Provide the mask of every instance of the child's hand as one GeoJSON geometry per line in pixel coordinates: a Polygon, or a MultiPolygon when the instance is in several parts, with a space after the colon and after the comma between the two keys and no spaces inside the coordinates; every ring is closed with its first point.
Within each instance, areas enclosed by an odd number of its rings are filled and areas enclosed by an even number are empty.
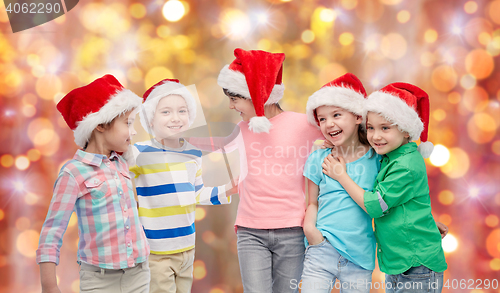
{"type": "Polygon", "coordinates": [[[310,235],[308,237],[307,234],[303,233],[306,235],[307,241],[308,243],[309,241],[309,245],[313,245],[320,244],[323,240],[324,238],[320,231],[316,228],[313,229],[316,231],[311,231],[311,233],[307,233],[310,235]]]}
{"type": "Polygon", "coordinates": [[[436,222],[436,224],[440,232],[442,239],[447,235],[448,231],[448,227],[444,224],[440,222],[436,222]]]}
{"type": "Polygon", "coordinates": [[[309,243],[309,245],[314,245],[318,244],[322,242],[324,238],[322,234],[315,226],[308,228],[305,224],[304,229],[304,233],[309,243]]]}
{"type": "Polygon", "coordinates": [[[324,160],[323,165],[322,163],[323,173],[334,179],[338,181],[341,176],[345,174],[346,174],[346,164],[345,160],[341,157],[336,158],[331,154],[329,154],[324,160]]]}
{"type": "Polygon", "coordinates": [[[321,145],[321,149],[330,148],[334,148],[334,146],[330,141],[325,139],[322,146],[321,145]]]}

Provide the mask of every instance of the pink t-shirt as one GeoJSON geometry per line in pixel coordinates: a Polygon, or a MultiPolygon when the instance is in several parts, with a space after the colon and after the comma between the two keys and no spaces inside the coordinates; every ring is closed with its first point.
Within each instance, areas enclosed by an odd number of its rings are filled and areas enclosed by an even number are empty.
{"type": "MultiPolygon", "coordinates": [[[[319,139],[324,139],[319,129],[308,123],[305,114],[290,112],[284,112],[270,119],[272,127],[269,133],[253,133],[248,128],[248,122],[241,121],[238,125],[242,134],[225,146],[225,151],[229,152],[237,148],[240,153],[240,179],[238,190],[240,199],[235,226],[240,226],[259,229],[273,229],[302,226],[306,208],[305,197],[305,180],[303,176],[304,165],[311,151],[314,142],[319,139]]],[[[191,138],[188,142],[202,149],[210,149],[206,143],[211,140],[205,138],[191,138]]],[[[221,140],[213,139],[212,142],[216,145],[221,144],[221,140]]]]}

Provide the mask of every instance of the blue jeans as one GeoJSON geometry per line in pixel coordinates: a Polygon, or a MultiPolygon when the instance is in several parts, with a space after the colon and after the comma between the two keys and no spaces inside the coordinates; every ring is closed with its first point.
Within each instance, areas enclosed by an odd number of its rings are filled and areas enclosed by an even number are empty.
{"type": "Polygon", "coordinates": [[[306,248],[304,266],[302,276],[301,293],[320,293],[329,293],[334,288],[340,289],[340,292],[346,293],[349,292],[370,293],[370,284],[372,280],[372,270],[367,270],[355,264],[341,256],[336,249],[332,246],[328,240],[324,239],[321,243],[314,245],[310,245],[306,248]],[[338,278],[338,283],[335,282],[338,278]]]}
{"type": "Polygon", "coordinates": [[[298,286],[290,286],[294,282],[298,282],[302,271],[305,247],[303,242],[304,234],[301,227],[297,227],[277,229],[253,229],[239,226],[237,230],[237,245],[239,262],[243,286],[245,293],[275,293],[298,292],[298,286]]]}
{"type": "Polygon", "coordinates": [[[422,265],[420,266],[411,268],[406,272],[396,275],[386,275],[386,293],[418,293],[422,292],[435,293],[441,293],[443,286],[443,272],[439,273],[433,271],[422,265]]]}

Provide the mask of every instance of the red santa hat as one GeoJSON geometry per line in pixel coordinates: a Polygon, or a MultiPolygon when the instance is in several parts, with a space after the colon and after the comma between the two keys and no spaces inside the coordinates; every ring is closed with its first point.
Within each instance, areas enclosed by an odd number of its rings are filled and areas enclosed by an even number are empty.
{"type": "Polygon", "coordinates": [[[380,114],[387,120],[396,124],[400,130],[408,133],[411,141],[417,140],[419,137],[421,141],[418,150],[424,158],[428,158],[432,152],[433,148],[433,144],[427,141],[428,136],[429,112],[430,107],[428,94],[418,87],[407,83],[398,82],[390,84],[379,90],[369,95],[364,108],[364,118],[368,112],[372,112],[380,114]]]}
{"type": "Polygon", "coordinates": [[[284,90],[282,79],[283,62],[286,56],[282,53],[273,53],[257,50],[246,51],[237,47],[234,52],[236,59],[230,64],[225,66],[221,71],[218,78],[218,84],[231,92],[252,100],[257,116],[250,119],[249,129],[255,133],[268,132],[272,125],[269,120],[265,117],[264,106],[277,103],[283,96],[284,90]]]}
{"type": "Polygon", "coordinates": [[[188,109],[189,125],[190,127],[196,118],[196,103],[195,99],[186,87],[180,83],[178,79],[164,79],[151,87],[143,94],[143,107],[139,114],[141,123],[144,129],[148,131],[148,133],[153,134],[151,126],[156,108],[161,99],[170,95],[178,95],[184,98],[188,109]]]}
{"type": "Polygon", "coordinates": [[[75,143],[83,149],[89,140],[94,129],[100,124],[104,124],[109,123],[118,116],[126,112],[134,109],[140,106],[142,101],[141,98],[129,90],[124,88],[114,76],[110,75],[106,75],[85,86],[73,90],[64,97],[57,105],[57,109],[61,113],[69,128],[74,131],[75,143]]]}
{"type": "Polygon", "coordinates": [[[362,116],[363,112],[363,104],[367,95],[365,90],[360,80],[353,73],[348,73],[337,78],[326,84],[319,90],[309,97],[306,108],[306,111],[308,122],[319,127],[319,123],[315,111],[319,106],[334,106],[342,108],[358,116],[362,116]]]}

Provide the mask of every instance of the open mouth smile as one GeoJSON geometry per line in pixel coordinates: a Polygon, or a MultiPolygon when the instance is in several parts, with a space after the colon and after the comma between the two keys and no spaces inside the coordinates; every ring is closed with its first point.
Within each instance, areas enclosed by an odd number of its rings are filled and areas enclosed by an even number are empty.
{"type": "Polygon", "coordinates": [[[342,133],[342,130],[337,130],[339,131],[336,131],[328,133],[331,137],[336,137],[342,133]]]}

